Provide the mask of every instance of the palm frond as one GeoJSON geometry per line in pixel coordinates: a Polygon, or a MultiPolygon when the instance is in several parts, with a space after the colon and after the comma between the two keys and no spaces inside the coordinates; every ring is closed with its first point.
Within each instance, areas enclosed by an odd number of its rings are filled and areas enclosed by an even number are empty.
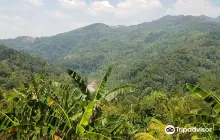
{"type": "Polygon", "coordinates": [[[212,124],[216,124],[219,120],[217,117],[209,115],[199,114],[195,114],[197,115],[190,115],[187,117],[181,120],[182,123],[185,124],[199,124],[203,123],[212,124]]]}
{"type": "Polygon", "coordinates": [[[9,116],[2,112],[0,112],[0,123],[1,121],[0,125],[0,129],[5,129],[3,128],[11,127],[11,126],[19,124],[19,122],[13,121],[9,116]]]}
{"type": "Polygon", "coordinates": [[[72,125],[69,117],[65,110],[60,106],[60,104],[55,101],[53,101],[53,103],[51,105],[52,109],[53,107],[55,111],[56,109],[56,112],[61,119],[63,119],[71,128],[72,125]]]}
{"type": "Polygon", "coordinates": [[[187,88],[191,91],[195,93],[201,97],[202,99],[208,103],[210,107],[212,107],[215,112],[219,115],[220,115],[220,101],[216,96],[212,94],[207,92],[199,87],[191,84],[186,84],[187,88]]]}
{"type": "Polygon", "coordinates": [[[105,97],[104,97],[108,102],[112,100],[118,96],[118,95],[122,95],[128,93],[134,92],[135,91],[135,87],[127,85],[123,85],[125,86],[121,86],[114,89],[109,92],[110,93],[105,94],[105,97]]]}
{"type": "Polygon", "coordinates": [[[98,100],[103,96],[104,96],[105,92],[105,85],[108,79],[108,76],[110,76],[112,69],[113,68],[109,67],[102,80],[100,83],[95,95],[95,99],[98,100]]]}
{"type": "Polygon", "coordinates": [[[87,95],[87,98],[90,98],[90,94],[87,88],[87,85],[81,77],[81,76],[76,73],[75,71],[68,69],[67,72],[75,82],[76,83],[83,94],[87,95]]]}
{"type": "Polygon", "coordinates": [[[85,111],[80,122],[80,125],[85,126],[87,126],[93,113],[93,109],[95,102],[96,101],[94,101],[90,102],[85,108],[85,111]]]}
{"type": "Polygon", "coordinates": [[[148,133],[137,133],[135,136],[135,140],[158,140],[150,134],[148,133]]]}

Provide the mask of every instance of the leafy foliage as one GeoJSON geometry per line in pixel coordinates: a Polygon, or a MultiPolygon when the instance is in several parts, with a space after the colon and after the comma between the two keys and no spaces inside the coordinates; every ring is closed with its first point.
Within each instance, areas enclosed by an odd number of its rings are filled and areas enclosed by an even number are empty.
{"type": "Polygon", "coordinates": [[[220,130],[219,117],[220,110],[219,91],[220,56],[219,45],[220,22],[207,17],[179,16],[167,16],[153,22],[127,27],[121,26],[115,28],[102,24],[95,24],[69,32],[50,37],[36,38],[20,37],[9,40],[0,40],[1,42],[19,50],[24,50],[33,55],[40,56],[60,66],[68,67],[67,73],[71,77],[64,82],[60,82],[56,75],[59,71],[42,59],[19,52],[1,45],[0,83],[3,90],[0,89],[0,137],[4,139],[51,139],[62,140],[101,139],[108,140],[122,139],[131,140],[135,139],[170,140],[201,139],[219,139],[220,130]],[[175,133],[171,135],[167,135],[164,130],[166,125],[172,124],[173,126],[214,128],[212,133],[175,133]],[[41,72],[41,67],[49,67],[44,75],[36,76],[41,72]],[[13,91],[7,90],[16,87],[21,83],[26,83],[13,91]],[[96,84],[92,91],[90,81],[96,84]],[[103,78],[98,83],[97,79],[103,74],[103,78]],[[116,69],[107,68],[110,64],[116,69]],[[194,94],[188,93],[187,89],[191,90],[194,94]],[[199,87],[197,81],[205,90],[199,87]],[[82,77],[79,73],[85,73],[82,77]],[[87,80],[83,76],[89,76],[87,80]],[[212,93],[206,91],[214,91],[212,93]]]}
{"type": "Polygon", "coordinates": [[[20,86],[21,83],[28,83],[33,79],[33,75],[38,75],[43,73],[46,76],[52,78],[59,77],[59,73],[60,69],[54,67],[44,60],[38,57],[33,57],[23,52],[20,52],[13,49],[8,48],[4,45],[0,45],[0,55],[1,53],[0,60],[0,88],[3,88],[8,90],[20,86]]]}
{"type": "Polygon", "coordinates": [[[210,107],[211,107],[214,112],[212,112],[212,116],[203,115],[195,116],[195,115],[191,117],[186,119],[188,122],[190,119],[191,123],[196,123],[200,125],[202,125],[206,127],[207,129],[206,125],[208,124],[208,126],[212,126],[213,130],[214,129],[211,135],[207,135],[210,137],[209,138],[219,139],[220,137],[219,133],[220,129],[219,129],[220,124],[219,117],[220,114],[219,113],[220,102],[218,98],[219,97],[217,97],[211,93],[209,93],[199,87],[199,85],[195,85],[189,84],[187,83],[186,85],[188,89],[195,93],[199,96],[206,102],[207,102],[210,107]],[[206,124],[203,124],[204,123],[206,124]]]}
{"type": "Polygon", "coordinates": [[[46,81],[40,77],[33,80],[31,84],[27,87],[22,87],[18,89],[12,94],[4,96],[3,100],[7,100],[8,104],[10,103],[15,105],[9,106],[1,110],[1,114],[0,118],[1,122],[0,133],[1,137],[8,139],[9,138],[24,139],[25,137],[30,138],[35,138],[40,139],[44,138],[49,139],[96,139],[111,139],[112,136],[132,137],[132,133],[128,133],[127,131],[129,123],[125,122],[121,117],[115,117],[117,123],[110,117],[103,115],[101,109],[98,105],[99,99],[104,98],[105,93],[105,85],[110,72],[111,67],[106,73],[93,99],[87,98],[81,98],[87,94],[84,93],[88,91],[82,88],[82,84],[85,85],[82,79],[78,80],[80,76],[73,71],[69,72],[70,75],[73,79],[77,86],[73,86],[50,81],[46,81]],[[111,133],[106,133],[103,126],[107,126],[111,133]],[[96,97],[101,91],[100,98],[96,97]],[[126,136],[123,136],[124,132],[127,132],[126,136]],[[101,124],[97,123],[100,121],[102,122],[101,124]],[[80,94],[79,92],[85,92],[80,94]],[[74,76],[72,75],[74,72],[74,76]]]}
{"type": "Polygon", "coordinates": [[[19,37],[14,39],[0,40],[0,42],[18,50],[23,50],[33,55],[41,57],[60,66],[76,70],[89,75],[96,79],[101,78],[104,71],[109,65],[114,65],[117,71],[112,71],[112,87],[118,86],[118,83],[125,83],[129,82],[138,86],[142,91],[149,90],[158,90],[166,92],[183,93],[183,86],[187,83],[195,84],[198,80],[205,89],[219,92],[219,72],[220,66],[219,62],[220,58],[219,43],[220,24],[218,19],[213,19],[208,17],[200,16],[196,17],[192,16],[166,16],[162,18],[154,21],[133,26],[120,26],[116,28],[100,23],[94,24],[75,30],[66,33],[60,34],[50,37],[35,38],[25,37],[19,37]],[[207,84],[210,80],[212,84],[207,84]]]}

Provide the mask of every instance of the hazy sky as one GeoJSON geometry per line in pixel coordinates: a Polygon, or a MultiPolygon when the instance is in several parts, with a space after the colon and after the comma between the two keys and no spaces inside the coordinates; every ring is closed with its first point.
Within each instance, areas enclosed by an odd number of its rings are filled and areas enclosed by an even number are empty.
{"type": "Polygon", "coordinates": [[[126,25],[137,24],[142,22],[151,21],[159,18],[165,15],[194,15],[196,16],[204,14],[211,17],[216,17],[220,15],[220,0],[0,0],[0,38],[13,38],[19,36],[49,36],[68,31],[90,24],[99,22],[104,23],[110,25],[126,25]]]}

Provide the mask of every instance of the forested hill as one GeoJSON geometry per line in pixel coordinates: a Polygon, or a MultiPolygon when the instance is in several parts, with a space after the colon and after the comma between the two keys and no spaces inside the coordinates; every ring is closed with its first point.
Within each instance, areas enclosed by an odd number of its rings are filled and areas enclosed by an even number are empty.
{"type": "Polygon", "coordinates": [[[151,49],[147,48],[152,52],[157,53],[157,55],[153,56],[149,59],[146,59],[142,61],[132,65],[128,70],[124,69],[124,73],[129,73],[129,75],[124,75],[123,79],[127,79],[127,81],[131,81],[139,85],[142,89],[146,89],[153,88],[153,90],[160,90],[177,92],[182,93],[185,83],[189,83],[196,84],[197,82],[201,84],[206,90],[217,91],[220,93],[220,41],[220,28],[213,31],[206,33],[196,33],[192,35],[188,36],[177,36],[170,39],[166,39],[162,41],[157,41],[153,43],[151,49]],[[159,49],[161,51],[156,51],[159,49]]]}
{"type": "Polygon", "coordinates": [[[59,75],[59,70],[44,60],[38,57],[34,57],[19,51],[12,49],[0,44],[0,88],[7,89],[11,89],[18,86],[23,83],[28,83],[32,79],[31,74],[36,77],[36,74],[41,74],[42,72],[45,76],[58,77],[59,75]]]}
{"type": "Polygon", "coordinates": [[[126,54],[137,51],[137,49],[142,51],[144,48],[148,47],[148,44],[164,38],[171,38],[176,36],[193,35],[200,32],[201,33],[208,32],[220,26],[220,22],[218,18],[214,19],[204,16],[195,17],[193,16],[166,16],[162,18],[151,22],[142,23],[138,25],[128,26],[110,26],[100,23],[93,24],[88,26],[64,33],[49,37],[36,38],[25,36],[18,37],[14,39],[10,39],[0,40],[0,42],[8,46],[18,50],[23,50],[33,55],[39,56],[44,58],[52,62],[66,62],[69,60],[74,63],[73,68],[78,68],[77,62],[80,62],[82,70],[89,71],[93,68],[100,66],[102,61],[106,60],[108,62],[112,60],[112,59],[117,60],[120,58],[122,52],[126,54]],[[96,66],[90,64],[95,62],[96,66]],[[101,62],[96,62],[97,58],[101,62]],[[87,64],[86,61],[90,61],[87,64]]]}
{"type": "Polygon", "coordinates": [[[206,16],[167,16],[154,21],[131,26],[110,26],[100,23],[94,24],[68,32],[49,37],[36,38],[28,37],[19,37],[14,39],[0,40],[2,43],[19,50],[24,50],[33,55],[39,56],[57,64],[83,72],[96,74],[110,65],[114,65],[113,79],[122,82],[131,82],[139,86],[143,90],[154,89],[152,90],[174,91],[183,91],[185,82],[194,83],[198,81],[205,86],[204,87],[215,91],[220,90],[218,86],[220,82],[219,76],[220,70],[219,58],[220,54],[220,22],[219,18],[214,19],[206,16]]]}

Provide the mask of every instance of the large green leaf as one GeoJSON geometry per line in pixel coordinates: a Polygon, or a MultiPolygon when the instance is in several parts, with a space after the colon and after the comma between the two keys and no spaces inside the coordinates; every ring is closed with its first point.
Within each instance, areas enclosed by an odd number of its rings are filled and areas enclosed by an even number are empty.
{"type": "Polygon", "coordinates": [[[102,97],[104,96],[105,92],[105,85],[108,79],[108,77],[111,73],[112,69],[113,68],[109,67],[102,80],[100,83],[95,95],[95,98],[94,99],[98,100],[102,97]]]}
{"type": "Polygon", "coordinates": [[[150,134],[148,133],[137,133],[135,136],[135,140],[158,140],[150,134]]]}
{"type": "Polygon", "coordinates": [[[105,126],[119,123],[121,118],[117,116],[106,116],[108,117],[104,117],[102,120],[102,125],[105,126]]]}
{"type": "Polygon", "coordinates": [[[95,102],[96,101],[94,101],[90,102],[85,108],[85,111],[80,122],[80,125],[85,126],[87,126],[93,113],[93,109],[95,102]]]}
{"type": "Polygon", "coordinates": [[[67,72],[72,78],[78,86],[81,91],[83,94],[87,95],[87,98],[90,99],[90,94],[87,88],[87,85],[81,77],[81,76],[76,73],[75,71],[68,69],[67,72]]]}
{"type": "MultiPolygon", "coordinates": [[[[65,94],[69,94],[70,97],[71,95],[71,99],[70,99],[71,101],[80,99],[81,97],[82,99],[85,98],[86,95],[85,95],[77,88],[72,85],[68,84],[65,84],[57,82],[53,82],[53,84],[54,86],[60,88],[64,93],[65,91],[65,94]]],[[[65,96],[67,95],[63,95],[65,96]]]]}
{"type": "Polygon", "coordinates": [[[111,127],[119,123],[120,123],[121,118],[117,116],[105,116],[100,118],[96,120],[95,120],[94,124],[94,128],[98,129],[98,128],[102,127],[106,128],[111,127]]]}
{"type": "Polygon", "coordinates": [[[186,84],[187,88],[198,95],[205,101],[211,106],[209,107],[212,107],[215,112],[219,115],[220,113],[220,100],[214,95],[210,93],[209,93],[202,89],[198,86],[197,86],[190,84],[186,84]]]}
{"type": "Polygon", "coordinates": [[[200,124],[202,123],[215,124],[219,122],[219,118],[214,116],[201,114],[197,114],[195,115],[190,115],[187,117],[181,120],[182,123],[185,124],[200,124]]]}
{"type": "Polygon", "coordinates": [[[82,134],[86,131],[85,130],[83,126],[79,124],[80,125],[77,125],[76,133],[78,134],[82,134]]]}
{"type": "Polygon", "coordinates": [[[124,121],[120,121],[119,123],[115,125],[113,129],[111,130],[111,134],[116,135],[121,132],[124,127],[124,123],[126,123],[124,121]]]}
{"type": "Polygon", "coordinates": [[[67,113],[64,109],[65,108],[63,108],[59,105],[60,104],[55,101],[52,101],[51,105],[52,109],[53,107],[54,109],[58,115],[59,118],[64,120],[71,128],[72,125],[70,119],[67,113]]]}
{"type": "Polygon", "coordinates": [[[83,113],[82,112],[78,112],[80,113],[77,113],[70,118],[72,120],[70,121],[74,121],[81,117],[83,113]]]}
{"type": "Polygon", "coordinates": [[[48,127],[52,128],[56,130],[63,131],[61,132],[67,133],[69,129],[73,128],[61,118],[55,117],[57,116],[47,115],[41,115],[40,119],[37,121],[36,126],[41,127],[48,127]]]}
{"type": "Polygon", "coordinates": [[[123,86],[121,86],[116,88],[109,92],[110,93],[105,94],[105,97],[104,97],[108,102],[112,100],[118,96],[118,95],[122,95],[128,93],[134,92],[135,88],[136,87],[125,85],[123,86]]]}
{"type": "Polygon", "coordinates": [[[0,130],[3,129],[4,129],[11,126],[16,125],[19,123],[14,121],[9,117],[9,116],[2,112],[0,112],[0,123],[1,121],[0,126],[0,130]]]}

